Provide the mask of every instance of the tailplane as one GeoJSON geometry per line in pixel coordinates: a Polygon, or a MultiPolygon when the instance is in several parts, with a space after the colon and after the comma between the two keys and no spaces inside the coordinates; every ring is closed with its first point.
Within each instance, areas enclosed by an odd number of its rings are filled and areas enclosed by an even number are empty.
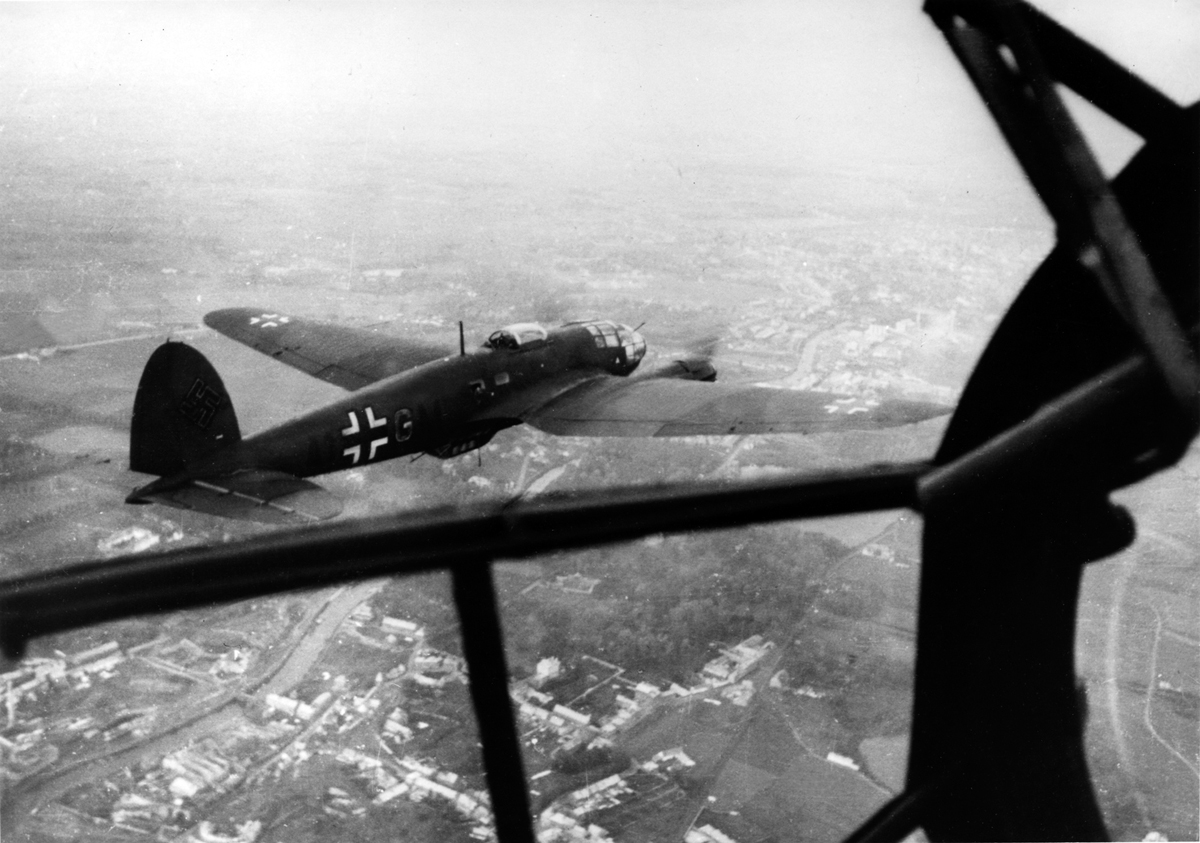
{"type": "Polygon", "coordinates": [[[342,503],[327,491],[312,482],[282,472],[259,469],[244,469],[217,475],[170,477],[162,478],[133,491],[125,501],[132,504],[156,503],[235,519],[274,524],[305,524],[333,517],[342,512],[342,503]]]}
{"type": "Polygon", "coordinates": [[[186,469],[201,457],[219,447],[235,443],[241,438],[238,422],[222,380],[210,363],[199,351],[183,343],[167,342],[156,349],[145,366],[135,398],[131,427],[130,470],[157,475],[173,475],[186,469]]]}

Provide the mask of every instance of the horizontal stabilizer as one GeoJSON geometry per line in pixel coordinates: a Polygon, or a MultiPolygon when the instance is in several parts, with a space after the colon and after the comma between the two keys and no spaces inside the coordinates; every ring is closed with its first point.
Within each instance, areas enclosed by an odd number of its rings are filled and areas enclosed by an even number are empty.
{"type": "Polygon", "coordinates": [[[183,509],[188,509],[228,518],[275,524],[305,524],[334,517],[342,511],[342,502],[323,488],[309,481],[281,472],[261,470],[248,470],[215,477],[195,477],[169,483],[159,480],[135,491],[127,498],[130,503],[155,502],[183,509]]]}

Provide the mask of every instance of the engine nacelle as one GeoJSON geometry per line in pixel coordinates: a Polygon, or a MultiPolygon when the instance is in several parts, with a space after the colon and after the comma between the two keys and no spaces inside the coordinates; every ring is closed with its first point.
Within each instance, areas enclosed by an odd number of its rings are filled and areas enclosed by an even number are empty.
{"type": "Polygon", "coordinates": [[[710,359],[698,357],[692,357],[663,361],[638,374],[638,378],[668,378],[714,382],[717,378],[717,371],[710,359]]]}

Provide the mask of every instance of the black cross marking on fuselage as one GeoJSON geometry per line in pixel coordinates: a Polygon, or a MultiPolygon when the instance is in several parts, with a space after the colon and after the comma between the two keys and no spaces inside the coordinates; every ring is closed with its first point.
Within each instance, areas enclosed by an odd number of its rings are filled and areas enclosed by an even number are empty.
{"type": "Polygon", "coordinates": [[[185,396],[179,407],[180,412],[194,424],[202,429],[208,428],[221,404],[221,395],[215,390],[210,387],[200,378],[196,378],[193,384],[185,396]]]}

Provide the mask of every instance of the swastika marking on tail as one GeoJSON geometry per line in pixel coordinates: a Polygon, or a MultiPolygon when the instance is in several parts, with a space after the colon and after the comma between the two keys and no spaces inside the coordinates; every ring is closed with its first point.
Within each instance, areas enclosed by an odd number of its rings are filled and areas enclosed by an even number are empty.
{"type": "Polygon", "coordinates": [[[208,428],[221,404],[222,398],[219,392],[213,389],[201,378],[196,378],[179,406],[180,412],[194,424],[202,429],[208,428]]]}

